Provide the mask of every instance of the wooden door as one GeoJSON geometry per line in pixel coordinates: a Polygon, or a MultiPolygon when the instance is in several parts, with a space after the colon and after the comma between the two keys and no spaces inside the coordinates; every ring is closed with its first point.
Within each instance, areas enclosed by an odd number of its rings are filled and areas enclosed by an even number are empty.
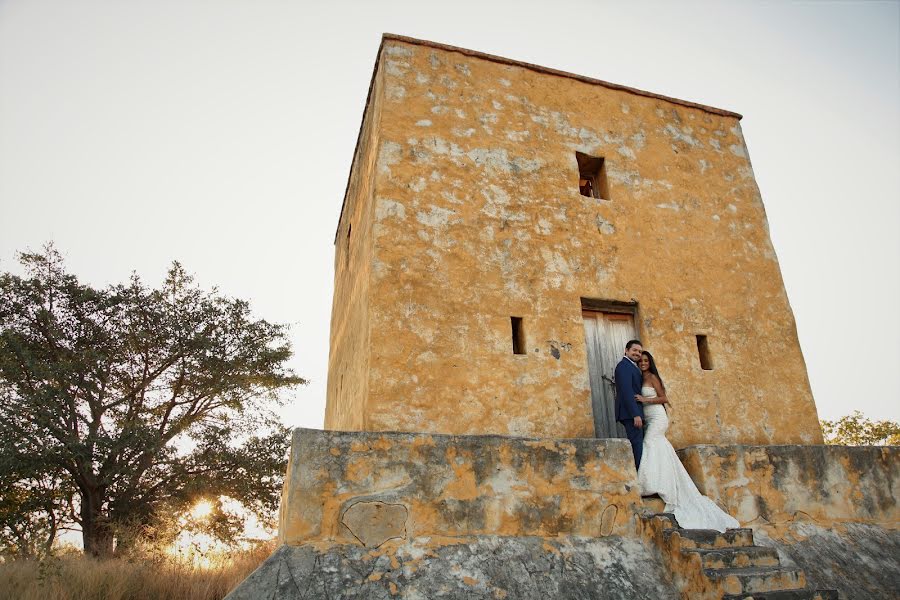
{"type": "Polygon", "coordinates": [[[615,389],[614,372],[616,366],[623,356],[625,344],[635,337],[634,319],[632,314],[584,310],[583,316],[587,349],[587,356],[595,434],[599,438],[626,438],[624,427],[615,420],[615,389]]]}

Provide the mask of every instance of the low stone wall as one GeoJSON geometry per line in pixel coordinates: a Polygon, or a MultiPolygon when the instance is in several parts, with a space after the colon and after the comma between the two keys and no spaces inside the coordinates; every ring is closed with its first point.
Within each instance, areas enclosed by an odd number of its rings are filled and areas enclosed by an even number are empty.
{"type": "Polygon", "coordinates": [[[472,538],[458,538],[449,544],[436,546],[419,540],[387,543],[376,551],[356,545],[334,545],[324,549],[314,545],[282,546],[228,596],[225,600],[298,600],[314,598],[332,598],[368,600],[393,598],[415,600],[436,598],[467,600],[579,600],[598,599],[677,600],[680,596],[658,554],[638,539],[613,536],[602,538],[545,538],[479,536],[472,538]]]}
{"type": "Polygon", "coordinates": [[[799,519],[813,521],[823,526],[845,522],[860,522],[895,529],[900,527],[900,447],[798,446],[719,446],[703,445],[684,448],[677,453],[699,489],[745,525],[774,525],[799,519]]]}
{"type": "Polygon", "coordinates": [[[279,537],[283,543],[296,545],[308,542],[355,543],[375,548],[388,539],[409,539],[425,536],[499,535],[504,536],[550,536],[569,535],[595,537],[613,535],[636,536],[636,514],[641,505],[631,451],[627,440],[585,439],[537,439],[496,436],[460,436],[400,433],[339,432],[299,429],[295,430],[282,500],[279,537]]]}

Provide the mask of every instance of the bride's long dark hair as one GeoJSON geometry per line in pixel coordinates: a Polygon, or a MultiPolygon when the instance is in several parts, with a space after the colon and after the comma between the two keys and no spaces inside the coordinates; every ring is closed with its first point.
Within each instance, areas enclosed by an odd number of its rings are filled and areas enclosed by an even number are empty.
{"type": "Polygon", "coordinates": [[[649,363],[649,372],[654,375],[659,379],[661,387],[665,390],[665,386],[656,366],[655,360],[652,355],[649,351],[642,351],[642,356],[647,356],[649,363]]]}

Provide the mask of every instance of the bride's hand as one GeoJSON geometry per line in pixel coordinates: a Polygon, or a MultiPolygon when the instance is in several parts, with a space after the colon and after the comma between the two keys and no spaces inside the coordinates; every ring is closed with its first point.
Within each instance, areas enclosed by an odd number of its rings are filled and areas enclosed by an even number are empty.
{"type": "Polygon", "coordinates": [[[635,396],[635,400],[640,403],[643,403],[647,400],[641,395],[636,394],[635,396]]]}

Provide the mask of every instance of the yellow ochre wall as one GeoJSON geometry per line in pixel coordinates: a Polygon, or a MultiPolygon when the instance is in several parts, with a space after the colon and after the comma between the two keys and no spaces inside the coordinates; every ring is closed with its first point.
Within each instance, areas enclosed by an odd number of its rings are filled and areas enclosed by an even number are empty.
{"type": "Polygon", "coordinates": [[[593,434],[581,298],[638,303],[636,325],[644,346],[653,352],[675,408],[669,436],[676,447],[700,443],[822,443],[822,436],[791,312],[737,115],[604,85],[424,42],[386,36],[381,47],[336,241],[335,289],[325,427],[330,429],[589,438],[593,434]],[[580,196],[575,151],[605,157],[610,200],[580,196]],[[512,354],[510,316],[524,318],[527,355],[512,354]],[[701,370],[695,339],[707,335],[715,369],[701,370]],[[349,268],[344,268],[344,238],[349,222],[352,226],[349,268]]]}
{"type": "MultiPolygon", "coordinates": [[[[374,180],[374,166],[379,136],[377,127],[381,103],[375,102],[367,105],[347,187],[342,216],[335,239],[335,275],[330,337],[329,362],[325,423],[335,429],[364,430],[365,399],[368,393],[369,357],[369,322],[371,311],[371,279],[373,243],[372,199],[374,180]]],[[[371,95],[379,95],[381,90],[381,78],[377,73],[372,82],[371,95]]]]}

